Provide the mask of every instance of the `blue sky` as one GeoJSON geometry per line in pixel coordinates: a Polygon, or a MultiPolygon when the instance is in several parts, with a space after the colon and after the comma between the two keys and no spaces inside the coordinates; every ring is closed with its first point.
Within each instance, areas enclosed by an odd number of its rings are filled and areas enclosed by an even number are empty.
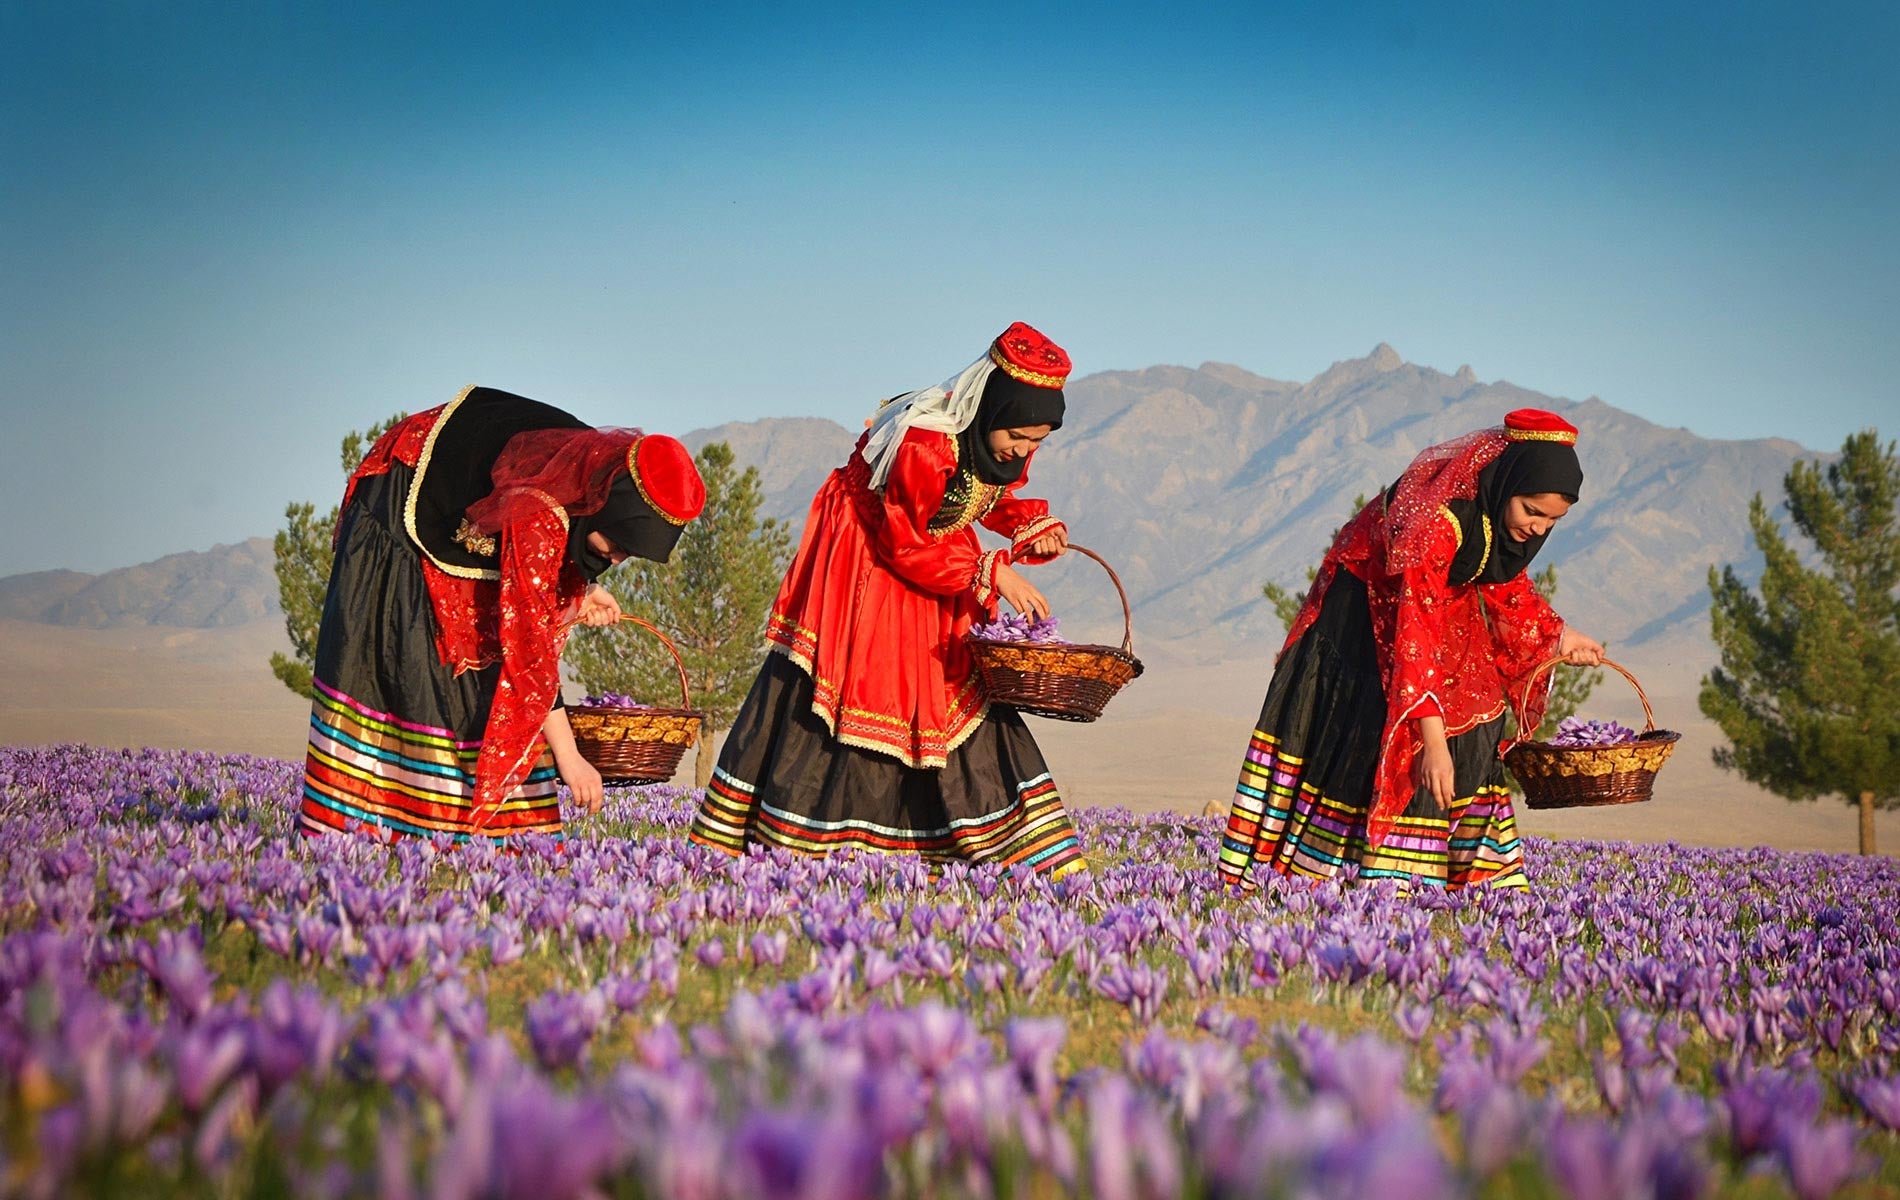
{"type": "Polygon", "coordinates": [[[554,402],[592,421],[673,430],[770,415],[824,415],[854,426],[877,398],[948,374],[1012,319],[1034,322],[1068,346],[1080,371],[1217,360],[1296,380],[1387,340],[1411,360],[1615,405],[1714,437],[1786,436],[1820,449],[1869,424],[1900,434],[1892,353],[1900,304],[1900,90],[1888,59],[1900,27],[1895,5],[1472,4],[1157,6],[524,5],[0,3],[0,405],[1,574],[57,567],[99,570],[273,531],[289,499],[336,500],[341,433],[481,381],[554,402]]]}

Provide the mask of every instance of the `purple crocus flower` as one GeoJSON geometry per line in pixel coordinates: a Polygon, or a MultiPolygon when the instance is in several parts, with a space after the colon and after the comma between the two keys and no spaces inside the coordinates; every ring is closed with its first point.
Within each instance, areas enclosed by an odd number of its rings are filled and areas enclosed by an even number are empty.
{"type": "Polygon", "coordinates": [[[1466,1165],[1476,1178],[1485,1179],[1500,1170],[1528,1147],[1532,1117],[1524,1098],[1513,1088],[1493,1083],[1481,1086],[1478,1094],[1467,1102],[1461,1110],[1461,1127],[1466,1165]]]}
{"type": "Polygon", "coordinates": [[[1398,1029],[1407,1039],[1415,1044],[1421,1040],[1428,1029],[1433,1016],[1432,1006],[1426,1004],[1401,1004],[1394,1010],[1394,1022],[1398,1029]]]}
{"type": "Polygon", "coordinates": [[[1407,1104],[1403,1087],[1406,1065],[1405,1054],[1370,1033],[1356,1037],[1341,1044],[1316,1031],[1303,1029],[1289,1043],[1314,1092],[1343,1100],[1361,1127],[1376,1127],[1399,1113],[1407,1104]]]}
{"type": "Polygon", "coordinates": [[[762,1200],[870,1200],[881,1192],[881,1150],[853,1124],[799,1115],[769,1112],[756,1114],[744,1121],[734,1138],[732,1164],[742,1182],[736,1194],[758,1197],[762,1200]]]}
{"type": "Polygon", "coordinates": [[[1130,964],[1118,958],[1104,973],[1096,986],[1103,995],[1127,1007],[1137,1024],[1150,1024],[1156,1019],[1165,1000],[1169,986],[1169,975],[1165,970],[1153,968],[1144,963],[1130,964]]]}
{"type": "Polygon", "coordinates": [[[529,1003],[525,1015],[525,1025],[529,1040],[538,1061],[549,1071],[583,1066],[589,1044],[605,1019],[606,1001],[599,991],[590,991],[582,993],[551,992],[529,1003]]]}
{"type": "Polygon", "coordinates": [[[1798,1200],[1821,1200],[1832,1195],[1850,1179],[1864,1172],[1866,1165],[1858,1149],[1858,1132],[1850,1121],[1832,1120],[1816,1124],[1793,1120],[1781,1124],[1775,1139],[1774,1151],[1786,1172],[1798,1200]]]}
{"type": "Polygon", "coordinates": [[[167,930],[156,935],[150,943],[141,943],[137,952],[138,961],[178,1009],[191,1019],[201,1017],[210,1006],[214,977],[205,966],[195,933],[167,930]]]}
{"type": "Polygon", "coordinates": [[[183,1032],[172,1045],[172,1067],[179,1101],[188,1113],[198,1113],[208,1105],[219,1089],[235,1074],[245,1057],[245,1040],[240,1028],[205,1021],[183,1032]]]}
{"type": "Polygon", "coordinates": [[[770,933],[762,931],[753,935],[749,945],[752,962],[756,966],[781,966],[784,962],[787,949],[787,935],[782,932],[770,933]]]}
{"type": "Polygon", "coordinates": [[[1055,1068],[1056,1059],[1067,1036],[1066,1023],[1059,1018],[1014,1018],[1005,1025],[1005,1041],[1011,1063],[1015,1067],[1024,1092],[1033,1097],[1045,1116],[1053,1112],[1057,1091],[1055,1068]]]}
{"type": "Polygon", "coordinates": [[[1900,1076],[1862,1075],[1847,1081],[1843,1087],[1855,1100],[1867,1116],[1890,1132],[1900,1132],[1900,1076]]]}

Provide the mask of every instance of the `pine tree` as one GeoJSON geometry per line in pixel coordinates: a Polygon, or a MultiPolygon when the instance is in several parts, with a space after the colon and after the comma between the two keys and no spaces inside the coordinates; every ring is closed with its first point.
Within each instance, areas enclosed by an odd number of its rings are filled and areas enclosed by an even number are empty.
{"type": "MultiPolygon", "coordinates": [[[[274,675],[294,692],[309,699],[313,693],[312,675],[317,641],[333,558],[333,538],[340,512],[334,505],[322,519],[311,502],[292,502],[285,510],[286,525],[274,537],[274,570],[279,586],[281,604],[293,654],[272,653],[270,664],[274,675]]],[[[341,440],[340,457],[345,479],[353,473],[375,441],[407,415],[400,412],[365,432],[351,431],[341,440]]]]}
{"type": "Polygon", "coordinates": [[[1731,565],[1710,572],[1712,632],[1722,661],[1702,682],[1699,705],[1731,742],[1713,753],[1717,764],[1794,801],[1833,795],[1858,806],[1860,852],[1875,853],[1874,810],[1900,802],[1900,522],[1900,460],[1891,441],[1883,448],[1874,430],[1848,436],[1836,463],[1796,462],[1784,480],[1789,519],[1812,549],[1805,553],[1787,539],[1758,493],[1748,514],[1755,542],[1765,561],[1758,594],[1745,586],[1731,565]]]}
{"type": "MultiPolygon", "coordinates": [[[[791,554],[789,530],[781,521],[757,518],[762,497],[756,467],[737,471],[731,447],[724,442],[707,444],[695,457],[707,490],[704,513],[686,528],[670,564],[629,559],[600,580],[617,597],[624,611],[651,621],[672,636],[686,667],[692,706],[708,714],[701,730],[696,767],[697,786],[704,787],[712,775],[714,734],[731,723],[756,675],[761,660],[764,624],[791,554]]],[[[671,658],[652,633],[624,623],[613,627],[578,629],[566,656],[577,680],[589,693],[620,692],[660,706],[677,704],[677,674],[671,658]]]]}

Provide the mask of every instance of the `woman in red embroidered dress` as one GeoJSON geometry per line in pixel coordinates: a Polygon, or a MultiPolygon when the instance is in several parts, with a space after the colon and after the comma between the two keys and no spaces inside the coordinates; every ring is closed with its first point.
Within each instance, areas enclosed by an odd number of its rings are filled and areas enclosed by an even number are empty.
{"type": "MultiPolygon", "coordinates": [[[[1230,884],[1250,889],[1256,863],[1283,873],[1330,876],[1351,865],[1363,877],[1415,880],[1442,887],[1526,885],[1520,844],[1498,754],[1507,700],[1523,696],[1535,668],[1560,653],[1573,663],[1595,665],[1604,653],[1599,642],[1567,628],[1533,587],[1526,570],[1553,526],[1577,500],[1582,481],[1574,427],[1549,412],[1518,409],[1504,424],[1423,451],[1394,486],[1365,507],[1337,534],[1283,648],[1243,766],[1220,855],[1219,871],[1230,884]]],[[[1522,729],[1541,721],[1546,696],[1539,693],[1519,716],[1522,729]]]]}
{"type": "Polygon", "coordinates": [[[594,429],[556,408],[493,389],[470,388],[452,402],[405,419],[380,438],[348,482],[314,662],[314,699],[299,828],[308,835],[362,824],[406,835],[491,836],[562,833],[556,783],[565,781],[577,802],[597,808],[602,796],[600,775],[579,755],[559,700],[559,659],[569,622],[611,623],[619,606],[593,579],[629,554],[663,562],[704,501],[704,487],[685,448],[672,438],[622,429],[594,429]]]}
{"type": "Polygon", "coordinates": [[[1042,501],[1020,496],[1037,444],[1061,424],[1069,356],[1033,328],[1017,322],[993,343],[988,354],[942,385],[898,397],[883,406],[849,459],[820,489],[769,620],[767,659],[731,730],[691,833],[693,841],[736,854],[750,842],[813,854],[848,848],[917,853],[929,858],[1028,865],[1055,878],[1086,868],[1072,826],[1035,741],[1013,708],[987,704],[963,635],[1003,598],[1023,612],[1047,615],[1046,600],[1013,566],[1046,562],[1067,549],[1067,530],[1042,501]],[[1010,548],[984,551],[972,527],[976,523],[1011,539],[1010,548]]]}

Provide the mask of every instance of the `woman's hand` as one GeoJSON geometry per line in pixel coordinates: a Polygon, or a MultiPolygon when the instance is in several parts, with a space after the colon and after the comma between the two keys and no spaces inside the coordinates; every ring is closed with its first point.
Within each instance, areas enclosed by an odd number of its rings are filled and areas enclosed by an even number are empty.
{"type": "Polygon", "coordinates": [[[567,785],[574,802],[590,815],[598,813],[604,803],[604,784],[599,771],[575,750],[565,757],[557,755],[556,765],[563,782],[567,785]]]}
{"type": "Polygon", "coordinates": [[[1422,743],[1420,751],[1414,761],[1414,778],[1417,786],[1429,792],[1441,813],[1447,811],[1455,797],[1455,773],[1442,717],[1432,716],[1419,720],[1419,731],[1422,743]]]}
{"type": "Polygon", "coordinates": [[[1030,542],[1028,549],[1030,553],[1040,558],[1049,559],[1059,558],[1067,549],[1069,541],[1066,527],[1059,525],[1030,542]]]}
{"type": "Polygon", "coordinates": [[[591,815],[598,812],[604,801],[604,786],[600,772],[580,754],[565,709],[555,707],[543,722],[542,733],[554,757],[558,773],[569,789],[573,801],[591,815]]]}
{"type": "Polygon", "coordinates": [[[1605,649],[1601,643],[1566,626],[1560,638],[1558,652],[1569,664],[1581,666],[1601,666],[1605,655],[1605,649]]]}
{"type": "Polygon", "coordinates": [[[590,626],[607,626],[618,622],[623,614],[620,605],[611,592],[598,584],[590,584],[583,595],[580,606],[579,621],[590,626]]]}
{"type": "Polygon", "coordinates": [[[1038,620],[1046,618],[1050,611],[1049,603],[1040,591],[1027,581],[1014,567],[1007,564],[999,564],[995,570],[994,582],[995,590],[1019,612],[1038,620]]]}

